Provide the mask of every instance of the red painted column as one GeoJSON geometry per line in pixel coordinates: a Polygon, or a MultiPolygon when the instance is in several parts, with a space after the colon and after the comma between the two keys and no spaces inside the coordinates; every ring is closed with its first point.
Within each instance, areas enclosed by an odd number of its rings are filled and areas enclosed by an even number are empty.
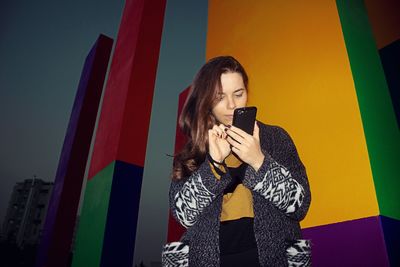
{"type": "Polygon", "coordinates": [[[146,146],[155,81],[161,38],[165,6],[165,0],[127,0],[120,27],[103,103],[89,174],[89,179],[114,160],[119,160],[140,166],[144,165],[146,146]]]}
{"type": "Polygon", "coordinates": [[[97,129],[85,195],[72,266],[132,266],[135,246],[135,238],[147,142],[159,54],[166,1],[162,0],[127,0],[124,8],[108,79],[103,99],[102,107],[97,129]]]}

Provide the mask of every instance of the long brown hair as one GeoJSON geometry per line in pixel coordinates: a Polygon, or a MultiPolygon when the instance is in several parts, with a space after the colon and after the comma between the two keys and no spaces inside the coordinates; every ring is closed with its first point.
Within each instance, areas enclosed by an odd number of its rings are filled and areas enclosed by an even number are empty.
{"type": "Polygon", "coordinates": [[[179,126],[187,138],[187,142],[183,148],[174,158],[172,178],[178,180],[189,176],[204,162],[208,147],[208,130],[212,128],[217,122],[211,112],[216,102],[217,94],[222,90],[220,77],[223,73],[236,72],[241,74],[246,90],[248,86],[248,77],[243,67],[236,59],[231,56],[221,56],[210,59],[205,65],[203,65],[193,80],[189,94],[187,98],[179,119],[179,126]]]}

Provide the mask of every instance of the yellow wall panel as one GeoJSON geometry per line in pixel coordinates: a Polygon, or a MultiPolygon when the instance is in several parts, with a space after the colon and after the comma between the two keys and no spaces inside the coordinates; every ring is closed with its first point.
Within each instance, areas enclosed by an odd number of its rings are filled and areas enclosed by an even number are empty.
{"type": "Polygon", "coordinates": [[[302,227],[308,227],[378,215],[378,207],[360,114],[355,90],[335,1],[262,1],[214,0],[209,2],[209,19],[207,39],[207,59],[219,55],[233,55],[244,65],[250,77],[250,104],[258,107],[259,111],[258,118],[265,123],[279,125],[285,128],[295,141],[301,158],[307,169],[312,192],[312,201],[310,210],[306,218],[302,223],[302,227]]]}

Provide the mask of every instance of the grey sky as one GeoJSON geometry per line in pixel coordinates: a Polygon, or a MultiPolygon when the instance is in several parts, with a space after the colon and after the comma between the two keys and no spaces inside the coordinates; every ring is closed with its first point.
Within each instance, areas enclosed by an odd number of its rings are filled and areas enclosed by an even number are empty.
{"type": "Polygon", "coordinates": [[[36,174],[38,178],[53,182],[65,134],[85,58],[100,33],[116,39],[120,19],[125,1],[118,0],[52,1],[2,0],[0,4],[0,167],[0,221],[2,225],[12,188],[15,183],[31,177],[36,174]]]}

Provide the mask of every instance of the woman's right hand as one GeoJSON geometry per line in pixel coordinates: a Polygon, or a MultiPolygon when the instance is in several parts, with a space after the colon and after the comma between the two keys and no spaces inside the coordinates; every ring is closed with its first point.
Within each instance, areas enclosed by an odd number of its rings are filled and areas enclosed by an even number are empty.
{"type": "Polygon", "coordinates": [[[227,135],[225,132],[226,125],[225,127],[223,124],[218,125],[220,126],[214,125],[212,129],[209,129],[208,133],[209,141],[209,153],[213,160],[220,162],[223,162],[228,155],[230,154],[231,150],[231,149],[230,145],[226,139],[227,135]]]}

